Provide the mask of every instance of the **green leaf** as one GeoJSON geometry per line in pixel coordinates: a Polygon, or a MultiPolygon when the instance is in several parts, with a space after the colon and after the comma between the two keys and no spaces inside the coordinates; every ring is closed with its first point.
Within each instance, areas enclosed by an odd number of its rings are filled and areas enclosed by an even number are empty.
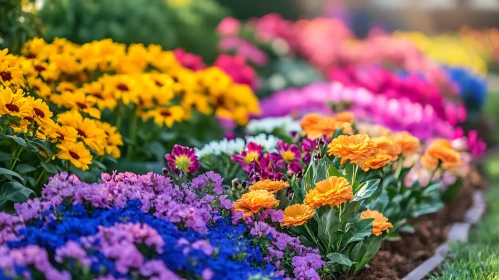
{"type": "Polygon", "coordinates": [[[15,171],[21,174],[24,174],[29,172],[37,170],[36,169],[36,168],[28,164],[20,164],[16,167],[15,171]]]}
{"type": "Polygon", "coordinates": [[[15,136],[12,136],[8,135],[7,138],[9,138],[13,140],[18,144],[24,147],[26,146],[26,142],[23,138],[15,136]]]}
{"type": "Polygon", "coordinates": [[[332,176],[343,177],[345,176],[331,164],[328,164],[327,172],[327,176],[328,178],[332,176]]]}
{"type": "Polygon", "coordinates": [[[21,181],[25,181],[24,180],[19,174],[15,172],[4,168],[0,168],[0,174],[3,175],[8,178],[12,177],[12,176],[17,178],[21,180],[21,181]]]}
{"type": "Polygon", "coordinates": [[[45,171],[51,174],[53,174],[58,173],[58,171],[56,167],[52,164],[49,163],[41,162],[41,166],[43,167],[45,171]]]}
{"type": "Polygon", "coordinates": [[[332,138],[333,139],[334,139],[343,134],[343,132],[342,128],[340,128],[336,130],[332,138]]]}
{"type": "Polygon", "coordinates": [[[145,147],[145,150],[155,157],[157,162],[162,162],[166,153],[166,149],[164,147],[161,143],[157,141],[154,141],[150,143],[145,147]]]}
{"type": "Polygon", "coordinates": [[[350,243],[360,241],[367,237],[371,235],[372,229],[372,223],[374,219],[365,219],[363,220],[362,220],[352,224],[351,228],[347,231],[342,239],[342,243],[341,250],[339,251],[343,251],[350,243]]]}
{"type": "Polygon", "coordinates": [[[333,207],[329,209],[324,213],[322,215],[318,224],[318,233],[319,237],[327,246],[327,250],[333,247],[335,242],[338,237],[337,233],[339,226],[339,217],[337,209],[333,207]]]}
{"type": "Polygon", "coordinates": [[[335,263],[348,266],[348,267],[352,266],[353,263],[352,262],[346,255],[339,253],[331,253],[326,255],[326,256],[330,261],[327,263],[330,264],[335,264],[335,263]]]}
{"type": "Polygon", "coordinates": [[[359,201],[364,200],[371,197],[376,191],[379,185],[380,180],[378,179],[374,179],[376,180],[371,180],[364,182],[360,185],[360,189],[356,192],[353,201],[359,201]]]}
{"type": "Polygon", "coordinates": [[[0,162],[4,161],[8,161],[13,159],[13,156],[10,154],[2,152],[0,152],[0,162]]]}
{"type": "Polygon", "coordinates": [[[22,202],[26,201],[33,192],[31,189],[27,188],[21,184],[17,182],[9,182],[3,184],[0,190],[0,209],[4,209],[7,202],[11,201],[15,203],[22,202]]]}
{"type": "Polygon", "coordinates": [[[371,236],[365,239],[357,245],[361,244],[362,248],[361,252],[364,254],[359,255],[360,259],[355,259],[356,262],[354,266],[354,273],[358,272],[365,267],[365,266],[378,251],[380,247],[382,239],[382,235],[378,236],[371,235],[371,236]]]}

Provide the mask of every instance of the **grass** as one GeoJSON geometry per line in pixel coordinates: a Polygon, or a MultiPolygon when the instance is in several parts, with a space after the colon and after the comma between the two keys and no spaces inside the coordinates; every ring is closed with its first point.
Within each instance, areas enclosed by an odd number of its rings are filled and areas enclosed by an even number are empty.
{"type": "Polygon", "coordinates": [[[430,276],[429,279],[436,280],[450,279],[455,280],[481,279],[494,280],[499,280],[499,202],[499,169],[499,154],[486,162],[485,169],[490,181],[493,182],[489,189],[486,197],[488,205],[488,211],[472,233],[471,231],[470,242],[466,244],[456,244],[451,247],[451,259],[441,266],[439,274],[430,276]]]}

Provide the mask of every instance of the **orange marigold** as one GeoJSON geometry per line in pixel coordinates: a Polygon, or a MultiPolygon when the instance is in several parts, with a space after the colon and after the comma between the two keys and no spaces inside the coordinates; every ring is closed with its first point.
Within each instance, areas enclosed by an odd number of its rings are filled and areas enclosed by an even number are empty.
{"type": "Polygon", "coordinates": [[[299,226],[304,224],[311,218],[315,215],[315,210],[308,205],[304,204],[297,204],[289,206],[284,210],[283,215],[284,213],[284,219],[281,225],[289,227],[290,226],[299,226]]]}
{"type": "Polygon", "coordinates": [[[322,118],[316,123],[311,125],[308,130],[306,134],[308,138],[312,139],[316,139],[321,138],[325,136],[330,137],[332,137],[337,129],[339,128],[342,123],[340,123],[333,118],[326,117],[328,118],[322,118]]]}
{"type": "Polygon", "coordinates": [[[251,186],[250,186],[249,190],[251,191],[260,190],[266,190],[270,192],[276,192],[282,189],[289,187],[289,183],[282,181],[275,181],[268,179],[264,179],[266,180],[256,182],[256,183],[251,186]]]}
{"type": "Polygon", "coordinates": [[[333,176],[329,178],[320,182],[316,183],[315,188],[307,192],[304,202],[314,208],[326,205],[333,207],[337,206],[350,200],[354,198],[353,191],[352,187],[348,181],[348,180],[342,177],[333,176]]]}
{"type": "Polygon", "coordinates": [[[393,157],[382,150],[373,158],[368,159],[362,166],[362,169],[367,172],[368,170],[373,169],[378,169],[383,167],[393,161],[393,157]]]}
{"type": "Polygon", "coordinates": [[[355,120],[355,116],[354,113],[350,112],[343,112],[336,114],[335,117],[336,120],[342,122],[348,122],[350,123],[354,121],[355,120]]]}
{"type": "Polygon", "coordinates": [[[384,231],[389,232],[389,228],[393,228],[393,226],[383,214],[378,211],[374,210],[366,210],[361,213],[360,218],[361,220],[368,219],[374,219],[373,221],[372,230],[372,234],[379,236],[384,231]]]}
{"type": "Polygon", "coordinates": [[[392,160],[397,160],[398,156],[401,152],[402,151],[400,145],[394,141],[394,140],[389,137],[385,136],[381,136],[372,138],[378,149],[385,151],[388,155],[392,156],[392,160]]]}
{"type": "Polygon", "coordinates": [[[321,118],[321,116],[317,114],[308,114],[304,116],[300,124],[302,128],[302,132],[304,136],[305,135],[311,130],[312,126],[316,124],[321,118]]]}
{"type": "Polygon", "coordinates": [[[362,165],[368,160],[375,157],[375,156],[379,150],[377,149],[376,145],[370,138],[370,137],[364,134],[359,134],[351,136],[341,135],[333,140],[328,146],[328,155],[334,155],[341,158],[341,164],[344,164],[348,160],[357,165],[362,165]]]}
{"type": "Polygon", "coordinates": [[[454,149],[439,141],[432,143],[426,151],[425,155],[441,161],[442,163],[442,167],[447,169],[461,165],[461,161],[459,152],[454,149]]]}
{"type": "Polygon", "coordinates": [[[396,144],[398,144],[401,148],[402,154],[405,156],[409,156],[413,154],[414,154],[420,150],[420,142],[418,138],[414,136],[407,132],[401,132],[393,135],[392,138],[396,144]]]}
{"type": "Polygon", "coordinates": [[[425,168],[429,170],[435,170],[438,166],[438,159],[432,157],[425,153],[420,159],[421,165],[425,168]]]}
{"type": "Polygon", "coordinates": [[[250,217],[254,214],[259,212],[263,208],[271,208],[276,207],[279,203],[274,194],[266,190],[256,190],[245,194],[238,200],[234,204],[234,210],[238,212],[244,212],[244,218],[250,217]]]}

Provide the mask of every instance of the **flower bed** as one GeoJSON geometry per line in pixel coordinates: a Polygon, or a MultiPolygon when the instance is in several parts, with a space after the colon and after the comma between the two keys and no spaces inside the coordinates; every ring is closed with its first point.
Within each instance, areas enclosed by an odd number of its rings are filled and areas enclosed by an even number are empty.
{"type": "Polygon", "coordinates": [[[210,67],[200,57],[182,50],[168,51],[154,45],[133,44],[129,46],[105,40],[78,45],[61,38],[48,43],[41,39],[30,40],[19,56],[0,51],[0,184],[0,277],[5,278],[28,278],[69,279],[74,278],[107,279],[135,278],[162,279],[361,279],[383,275],[390,278],[402,277],[436,249],[453,218],[443,219],[452,212],[458,216],[473,190],[470,179],[475,176],[472,160],[484,154],[485,146],[474,130],[463,132],[462,124],[471,122],[483,103],[485,85],[480,77],[463,69],[443,67],[420,52],[409,40],[385,35],[358,42],[360,50],[372,47],[372,53],[348,52],[353,36],[338,20],[320,19],[289,22],[272,15],[242,25],[229,17],[219,27],[222,47],[235,48],[239,55],[221,54],[210,67]],[[299,81],[307,86],[268,93],[267,84],[282,84],[284,77],[271,73],[267,77],[249,64],[265,65],[268,48],[263,51],[243,38],[249,29],[262,45],[286,43],[287,49],[272,50],[290,63],[300,62],[331,78],[332,82],[299,81]],[[324,37],[339,43],[335,48],[313,51],[324,37]],[[385,61],[398,62],[396,71],[378,65],[385,61]],[[383,50],[381,42],[390,44],[391,51],[383,50]]]}

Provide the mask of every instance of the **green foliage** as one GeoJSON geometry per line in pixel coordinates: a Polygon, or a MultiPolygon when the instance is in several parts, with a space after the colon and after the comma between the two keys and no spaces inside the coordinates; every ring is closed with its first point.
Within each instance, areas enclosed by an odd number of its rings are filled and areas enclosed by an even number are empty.
{"type": "Polygon", "coordinates": [[[24,1],[20,0],[0,0],[0,49],[9,48],[11,53],[19,53],[24,43],[28,40],[38,35],[39,31],[37,28],[37,22],[35,14],[31,12],[33,6],[35,1],[33,0],[24,1]]]}
{"type": "Polygon", "coordinates": [[[184,1],[187,3],[179,7],[171,7],[168,0],[46,0],[44,5],[39,14],[44,30],[44,36],[48,40],[58,37],[63,37],[78,44],[111,37],[114,41],[129,44],[133,43],[160,44],[164,49],[184,48],[188,51],[199,54],[210,60],[214,60],[217,53],[216,45],[218,38],[216,31],[216,25],[225,15],[225,11],[212,0],[200,0],[184,1]]]}
{"type": "Polygon", "coordinates": [[[496,202],[499,198],[499,185],[494,184],[491,188],[487,195],[489,209],[484,219],[478,224],[476,229],[471,235],[469,244],[459,244],[451,247],[451,252],[452,260],[443,264],[440,268],[440,273],[431,276],[428,278],[434,280],[447,279],[463,280],[474,279],[499,279],[499,252],[497,249],[499,245],[499,229],[497,225],[499,224],[499,206],[496,202]]]}

